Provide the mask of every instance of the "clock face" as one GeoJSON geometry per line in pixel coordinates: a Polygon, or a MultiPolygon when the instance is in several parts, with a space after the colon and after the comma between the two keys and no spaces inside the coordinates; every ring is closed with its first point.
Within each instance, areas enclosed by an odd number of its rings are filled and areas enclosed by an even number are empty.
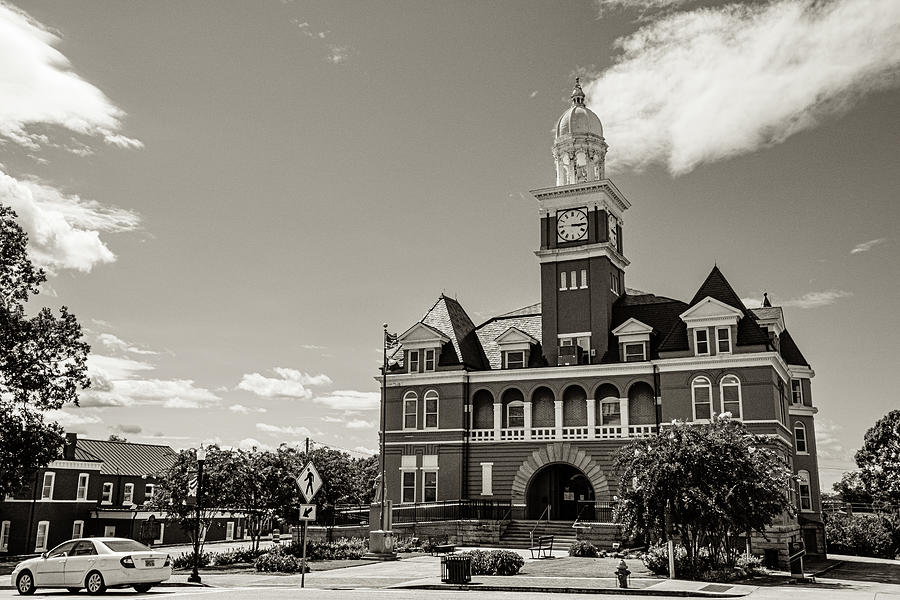
{"type": "Polygon", "coordinates": [[[586,238],[588,226],[586,209],[569,209],[564,211],[557,213],[557,232],[559,240],[565,242],[578,241],[586,238]]]}

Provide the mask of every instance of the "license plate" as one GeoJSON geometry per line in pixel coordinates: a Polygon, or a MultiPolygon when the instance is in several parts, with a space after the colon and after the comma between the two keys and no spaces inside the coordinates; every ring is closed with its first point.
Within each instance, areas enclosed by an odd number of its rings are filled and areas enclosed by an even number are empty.
{"type": "Polygon", "coordinates": [[[155,565],[155,559],[150,559],[152,560],[145,560],[145,566],[148,567],[154,567],[155,565]]]}

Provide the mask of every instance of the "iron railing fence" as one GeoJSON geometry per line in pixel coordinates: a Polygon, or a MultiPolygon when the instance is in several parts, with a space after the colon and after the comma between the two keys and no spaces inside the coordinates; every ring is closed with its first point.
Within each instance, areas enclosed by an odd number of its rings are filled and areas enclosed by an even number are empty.
{"type": "MultiPolygon", "coordinates": [[[[392,506],[392,522],[398,524],[456,520],[479,520],[500,521],[511,518],[524,518],[524,507],[514,506],[511,501],[495,500],[469,500],[463,499],[399,504],[392,506]]],[[[316,520],[318,524],[333,526],[356,525],[369,525],[370,505],[338,505],[330,511],[322,511],[321,518],[316,520]]]]}

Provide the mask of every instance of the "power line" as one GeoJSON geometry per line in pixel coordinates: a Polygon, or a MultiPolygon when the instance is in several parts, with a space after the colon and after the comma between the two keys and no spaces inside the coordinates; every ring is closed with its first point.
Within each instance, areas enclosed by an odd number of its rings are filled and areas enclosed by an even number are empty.
{"type": "Polygon", "coordinates": [[[309,439],[312,443],[322,447],[330,449],[343,451],[352,454],[361,455],[359,456],[368,457],[375,456],[377,453],[371,453],[355,449],[350,449],[318,441],[311,438],[309,439]]]}

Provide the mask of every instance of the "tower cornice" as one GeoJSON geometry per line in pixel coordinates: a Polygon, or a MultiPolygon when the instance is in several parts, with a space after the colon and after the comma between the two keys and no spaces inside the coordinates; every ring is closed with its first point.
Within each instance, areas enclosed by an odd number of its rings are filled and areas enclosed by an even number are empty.
{"type": "MultiPolygon", "coordinates": [[[[632,206],[624,195],[610,179],[601,180],[560,186],[541,188],[529,191],[540,203],[540,209],[544,215],[557,209],[567,207],[570,203],[568,199],[590,195],[601,195],[611,201],[616,212],[620,214],[632,206]]],[[[595,204],[599,207],[605,204],[598,199],[595,204]]]]}

